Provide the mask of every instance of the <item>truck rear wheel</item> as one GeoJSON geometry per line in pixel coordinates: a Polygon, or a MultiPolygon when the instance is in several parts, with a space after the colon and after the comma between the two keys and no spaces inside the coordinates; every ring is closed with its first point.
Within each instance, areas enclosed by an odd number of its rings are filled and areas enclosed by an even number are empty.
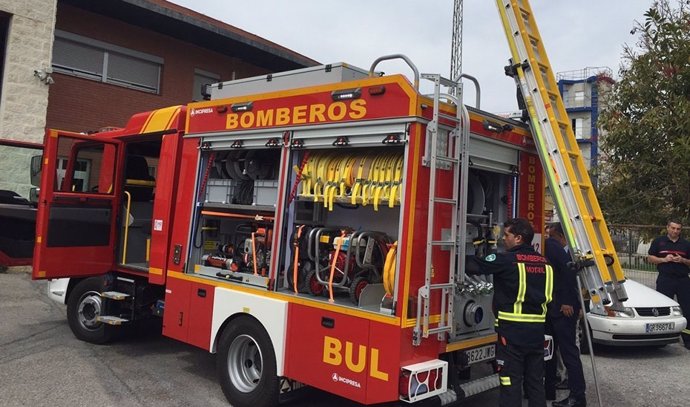
{"type": "Polygon", "coordinates": [[[221,387],[228,401],[235,407],[272,407],[278,405],[279,383],[277,372],[275,352],[267,332],[258,322],[248,317],[241,317],[230,322],[223,332],[219,341],[217,365],[221,387]]]}
{"type": "Polygon", "coordinates": [[[69,325],[73,333],[78,339],[95,344],[102,344],[108,342],[113,338],[114,332],[113,327],[97,321],[97,317],[102,313],[102,299],[100,293],[102,286],[101,278],[96,277],[83,280],[75,286],[68,299],[67,306],[67,317],[69,325]]]}

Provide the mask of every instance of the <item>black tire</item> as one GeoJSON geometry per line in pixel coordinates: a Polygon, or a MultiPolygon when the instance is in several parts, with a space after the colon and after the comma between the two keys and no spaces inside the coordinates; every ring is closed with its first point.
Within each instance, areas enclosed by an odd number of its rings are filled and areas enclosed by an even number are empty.
{"type": "Polygon", "coordinates": [[[278,405],[279,397],[279,379],[277,375],[276,359],[275,352],[267,332],[257,321],[249,317],[242,316],[230,322],[223,331],[219,342],[217,358],[217,368],[220,382],[223,392],[230,404],[236,407],[272,407],[278,405]]]}
{"type": "Polygon", "coordinates": [[[359,301],[360,295],[365,286],[371,283],[368,278],[363,276],[359,276],[354,279],[351,284],[349,288],[349,293],[350,299],[355,305],[359,305],[359,301]]]}
{"type": "MultiPolygon", "coordinates": [[[[313,268],[313,262],[306,260],[302,260],[300,263],[300,268],[298,272],[298,293],[305,293],[309,291],[306,277],[310,272],[313,268]]],[[[294,291],[294,277],[293,268],[291,265],[288,269],[288,274],[287,278],[290,291],[294,291]]]]}
{"type": "Polygon", "coordinates": [[[96,317],[99,316],[102,310],[102,300],[100,295],[102,288],[102,279],[97,277],[92,277],[79,282],[74,288],[70,294],[67,304],[67,317],[69,325],[74,335],[79,339],[90,343],[99,344],[103,344],[112,340],[116,332],[112,326],[96,321],[96,317]]]}
{"type": "MultiPolygon", "coordinates": [[[[580,353],[584,355],[590,354],[590,349],[587,342],[587,337],[585,333],[584,328],[585,324],[582,318],[578,321],[577,328],[577,333],[579,341],[580,347],[580,353]]],[[[590,338],[592,338],[592,333],[591,328],[589,328],[590,338]]]]}

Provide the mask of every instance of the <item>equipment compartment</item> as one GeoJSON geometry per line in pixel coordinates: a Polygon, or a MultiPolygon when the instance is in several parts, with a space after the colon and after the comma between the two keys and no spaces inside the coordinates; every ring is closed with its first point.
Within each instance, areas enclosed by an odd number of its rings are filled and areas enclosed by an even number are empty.
{"type": "Polygon", "coordinates": [[[202,165],[199,177],[199,199],[196,204],[195,221],[193,225],[190,262],[196,274],[267,288],[270,281],[269,273],[273,240],[274,218],[278,187],[278,167],[280,160],[280,151],[275,149],[239,149],[231,150],[203,151],[201,155],[202,165]]]}
{"type": "Polygon", "coordinates": [[[376,148],[349,148],[297,151],[293,153],[292,183],[293,191],[289,199],[292,203],[288,225],[290,231],[285,246],[288,263],[282,287],[296,294],[324,300],[345,306],[353,306],[378,312],[392,313],[391,307],[395,293],[397,242],[400,228],[401,202],[404,186],[403,178],[405,157],[403,148],[387,146],[376,148]]]}
{"type": "Polygon", "coordinates": [[[275,207],[277,198],[278,182],[277,168],[280,160],[280,150],[249,149],[243,150],[217,151],[211,154],[213,158],[211,163],[204,196],[204,203],[227,205],[263,205],[275,207]]]}
{"type": "Polygon", "coordinates": [[[208,211],[202,210],[199,226],[195,232],[194,245],[191,260],[195,265],[194,272],[205,276],[225,279],[264,287],[268,287],[268,274],[271,257],[271,248],[273,236],[273,224],[272,217],[253,216],[236,213],[208,211]]]}

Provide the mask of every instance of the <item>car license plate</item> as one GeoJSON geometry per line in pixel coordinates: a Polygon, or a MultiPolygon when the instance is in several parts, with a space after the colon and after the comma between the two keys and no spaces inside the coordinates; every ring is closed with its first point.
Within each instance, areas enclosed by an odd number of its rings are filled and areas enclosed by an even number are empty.
{"type": "Polygon", "coordinates": [[[492,344],[468,350],[464,352],[467,358],[468,364],[472,364],[480,362],[485,360],[489,360],[495,358],[495,345],[492,344]]]}
{"type": "Polygon", "coordinates": [[[675,328],[675,324],[674,322],[671,322],[667,323],[647,323],[646,326],[646,332],[649,333],[664,332],[673,330],[675,328]]]}

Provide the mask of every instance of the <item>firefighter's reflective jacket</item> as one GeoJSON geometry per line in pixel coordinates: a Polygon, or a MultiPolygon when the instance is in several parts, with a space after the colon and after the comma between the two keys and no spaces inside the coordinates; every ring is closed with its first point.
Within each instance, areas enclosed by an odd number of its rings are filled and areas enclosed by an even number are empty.
{"type": "Polygon", "coordinates": [[[553,278],[553,271],[546,259],[529,245],[523,244],[514,247],[502,253],[490,254],[482,258],[478,257],[468,257],[466,270],[468,274],[493,274],[494,284],[493,306],[496,317],[496,329],[498,333],[516,345],[532,346],[543,341],[544,325],[547,309],[547,304],[552,300],[553,278]]]}

